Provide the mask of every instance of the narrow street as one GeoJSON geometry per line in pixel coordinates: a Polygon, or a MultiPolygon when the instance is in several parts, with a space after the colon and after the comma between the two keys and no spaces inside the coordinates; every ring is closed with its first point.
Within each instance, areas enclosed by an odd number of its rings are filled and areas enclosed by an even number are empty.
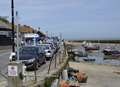
{"type": "MultiPolygon", "coordinates": [[[[63,49],[61,46],[61,50],[62,52],[58,51],[54,56],[51,61],[51,65],[50,65],[50,61],[46,61],[46,63],[40,66],[38,70],[36,72],[37,81],[39,82],[45,79],[46,76],[47,78],[47,76],[52,74],[56,72],[57,70],[61,68],[61,64],[63,64],[65,59],[67,58],[64,58],[63,60],[64,54],[63,56],[63,49]],[[60,63],[61,60],[62,63],[60,63]],[[50,70],[49,67],[50,66],[50,70]],[[49,73],[48,71],[49,69],[49,73]]],[[[2,51],[1,49],[0,54],[0,59],[1,59],[0,63],[1,67],[0,65],[1,69],[1,72],[7,76],[7,65],[9,61],[10,50],[4,50],[2,51]]],[[[33,82],[34,82],[35,78],[35,72],[33,71],[25,71],[25,76],[23,82],[23,84],[27,87],[29,86],[30,87],[33,82]]],[[[7,79],[5,79],[1,74],[0,77],[0,87],[4,85],[8,85],[5,83],[7,83],[7,79]]]]}

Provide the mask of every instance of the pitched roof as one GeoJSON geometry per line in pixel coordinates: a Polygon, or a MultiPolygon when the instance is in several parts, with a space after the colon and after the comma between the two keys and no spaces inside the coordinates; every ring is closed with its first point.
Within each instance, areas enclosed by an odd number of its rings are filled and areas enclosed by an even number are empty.
{"type": "MultiPolygon", "coordinates": [[[[36,30],[29,26],[25,25],[20,25],[20,30],[18,30],[22,33],[33,33],[33,32],[37,33],[37,30],[36,30]]],[[[11,29],[9,30],[13,29],[11,27],[11,23],[4,23],[4,22],[0,20],[0,29],[11,29]]],[[[42,32],[40,32],[40,35],[46,35],[42,32]]],[[[15,26],[15,31],[16,29],[16,24],[15,26]]]]}
{"type": "Polygon", "coordinates": [[[20,26],[20,32],[25,33],[32,33],[34,29],[29,26],[23,25],[24,26],[20,26]]]}

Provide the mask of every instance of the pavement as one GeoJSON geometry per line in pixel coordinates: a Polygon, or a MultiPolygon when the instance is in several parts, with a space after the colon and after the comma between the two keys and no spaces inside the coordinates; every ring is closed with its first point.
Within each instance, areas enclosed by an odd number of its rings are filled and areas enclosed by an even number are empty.
{"type": "MultiPolygon", "coordinates": [[[[7,86],[7,79],[4,78],[1,74],[1,73],[7,76],[7,66],[9,59],[8,59],[11,51],[12,50],[8,48],[10,47],[3,47],[1,48],[0,49],[0,87],[4,87],[7,86]],[[5,49],[2,49],[3,48],[5,49]]],[[[0,45],[0,47],[1,47],[1,46],[0,45]]]]}
{"type": "Polygon", "coordinates": [[[104,65],[99,65],[91,63],[79,62],[81,63],[75,62],[69,62],[69,66],[79,70],[82,72],[84,72],[88,75],[88,79],[87,83],[83,84],[82,83],[80,87],[120,87],[120,74],[114,73],[116,72],[120,72],[120,67],[118,66],[104,65]]]}
{"type": "Polygon", "coordinates": [[[7,81],[0,81],[0,87],[7,87],[7,81]]]}
{"type": "Polygon", "coordinates": [[[5,50],[13,48],[10,46],[0,46],[0,50],[5,50]]]}

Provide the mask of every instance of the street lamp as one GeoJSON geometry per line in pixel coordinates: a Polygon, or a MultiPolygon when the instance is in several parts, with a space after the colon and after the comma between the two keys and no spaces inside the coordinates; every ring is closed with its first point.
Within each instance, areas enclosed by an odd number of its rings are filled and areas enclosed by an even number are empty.
{"type": "Polygon", "coordinates": [[[11,10],[12,22],[12,52],[15,52],[15,48],[14,37],[14,0],[11,0],[11,10]]]}

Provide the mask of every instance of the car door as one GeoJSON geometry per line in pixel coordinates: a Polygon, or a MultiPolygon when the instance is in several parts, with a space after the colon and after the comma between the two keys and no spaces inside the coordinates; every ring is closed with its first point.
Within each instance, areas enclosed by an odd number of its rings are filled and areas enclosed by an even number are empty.
{"type": "Polygon", "coordinates": [[[39,52],[38,50],[39,57],[39,61],[41,65],[45,60],[44,57],[44,52],[42,52],[42,50],[39,46],[39,52]]]}
{"type": "Polygon", "coordinates": [[[49,48],[51,52],[52,58],[54,55],[54,50],[50,45],[49,48]]]}

